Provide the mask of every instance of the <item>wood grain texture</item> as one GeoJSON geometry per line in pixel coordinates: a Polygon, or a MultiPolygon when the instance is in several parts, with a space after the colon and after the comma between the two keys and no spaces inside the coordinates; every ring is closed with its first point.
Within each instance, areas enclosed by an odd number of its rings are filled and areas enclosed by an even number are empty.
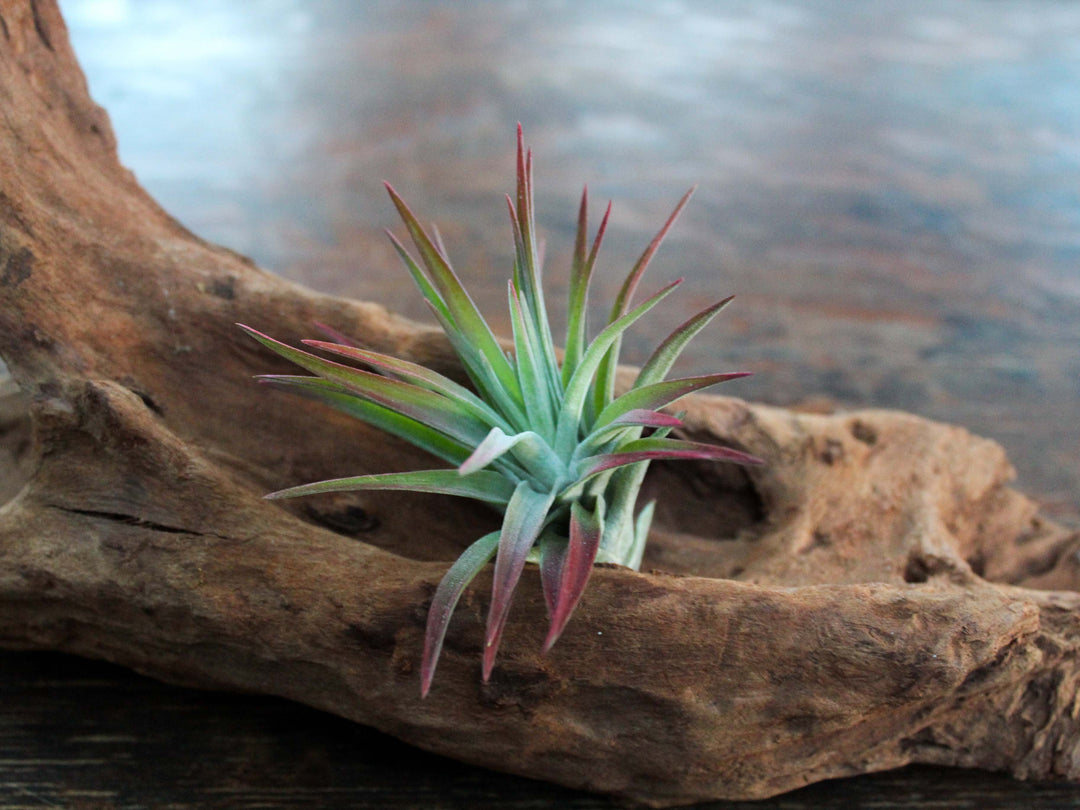
{"type": "MultiPolygon", "coordinates": [[[[77,71],[50,71],[49,60],[71,61],[55,11],[47,4],[7,4],[4,29],[18,66],[37,83],[24,99],[65,98],[45,115],[16,117],[5,155],[5,355],[31,400],[39,442],[29,491],[5,508],[8,610],[2,620],[9,643],[43,645],[112,658],[175,680],[287,694],[369,722],[438,750],[468,751],[467,728],[448,729],[439,709],[410,708],[381,692],[356,699],[375,682],[396,691],[408,678],[423,590],[437,578],[438,566],[485,518],[431,502],[330,504],[297,520],[278,513],[268,521],[257,492],[335,469],[357,472],[341,441],[315,440],[308,449],[266,438],[297,436],[306,415],[283,412],[205,374],[213,356],[231,381],[267,362],[226,329],[229,319],[261,314],[297,336],[312,315],[332,320],[380,347],[451,368],[444,346],[429,333],[380,309],[303,292],[261,275],[229,253],[198,242],[161,212],[112,161],[109,122],[83,99],[77,71]],[[355,594],[356,570],[380,568],[401,577],[383,597],[355,594]],[[364,509],[364,546],[315,527],[364,509]],[[352,613],[350,644],[372,659],[343,661],[336,626],[352,613]],[[441,515],[420,543],[413,528],[426,508],[441,515]],[[236,431],[236,413],[260,431],[236,431]],[[304,537],[303,565],[293,555],[299,535],[304,537]],[[317,595],[305,582],[321,573],[317,595]],[[75,170],[55,175],[57,160],[75,170]]],[[[1074,535],[1036,516],[1036,505],[1005,488],[1010,471],[1001,450],[960,430],[881,413],[816,417],[707,399],[696,405],[690,423],[700,434],[777,451],[770,475],[754,480],[660,474],[652,485],[697,507],[667,514],[652,562],[670,571],[741,577],[748,585],[654,576],[634,580],[635,603],[626,605],[624,575],[603,571],[570,661],[541,662],[528,652],[530,631],[518,629],[522,649],[488,691],[475,691],[475,628],[464,624],[449,666],[453,694],[473,700],[518,744],[480,761],[552,777],[564,764],[536,756],[554,738],[528,726],[582,689],[550,699],[600,662],[590,627],[621,649],[645,623],[683,628],[656,648],[631,642],[643,661],[680,661],[661,690],[650,687],[656,722],[642,703],[636,733],[676,747],[624,747],[609,765],[591,764],[588,786],[668,802],[688,760],[676,737],[710,718],[734,718],[750,739],[754,722],[786,721],[781,737],[755,752],[757,765],[722,771],[728,795],[771,793],[803,780],[920,760],[1006,767],[1026,776],[1071,772],[1076,631],[1070,595],[1012,586],[1075,588],[1074,535]],[[686,643],[703,627],[737,628],[726,653],[758,673],[767,659],[774,705],[753,705],[762,689],[738,681],[738,668],[705,677],[704,650],[686,643]],[[719,493],[743,505],[739,521],[717,522],[707,506],[719,493]],[[876,466],[907,482],[907,487],[851,486],[876,466]],[[716,694],[749,701],[745,709],[717,706],[716,694]],[[806,646],[821,633],[827,642],[814,657],[806,646]],[[811,691],[777,686],[811,679],[811,691]],[[504,713],[524,712],[524,729],[504,713]],[[939,493],[920,503],[909,492],[939,493]],[[674,707],[688,714],[671,728],[674,707]]],[[[416,454],[383,446],[369,463],[411,465],[416,454]]],[[[333,424],[358,447],[380,447],[361,427],[333,424]]],[[[541,604],[532,593],[517,610],[521,621],[541,604]]],[[[717,740],[691,741],[711,763],[717,740]]],[[[19,71],[4,83],[18,103],[19,71]]],[[[610,679],[644,677],[615,667],[610,679]]]]}
{"type": "MultiPolygon", "coordinates": [[[[317,807],[367,810],[427,808],[434,810],[500,810],[504,808],[568,808],[572,810],[613,810],[627,805],[604,797],[498,773],[427,754],[373,730],[291,702],[248,695],[199,692],[172,687],[102,663],[48,653],[5,653],[0,659],[6,703],[0,718],[0,758],[4,762],[0,806],[7,808],[169,808],[173,810],[317,807]]],[[[915,765],[899,771],[818,784],[774,799],[755,802],[714,802],[698,805],[699,810],[795,810],[831,808],[858,810],[1065,810],[1080,807],[1080,797],[1072,783],[1020,782],[1004,775],[915,765]]]]}

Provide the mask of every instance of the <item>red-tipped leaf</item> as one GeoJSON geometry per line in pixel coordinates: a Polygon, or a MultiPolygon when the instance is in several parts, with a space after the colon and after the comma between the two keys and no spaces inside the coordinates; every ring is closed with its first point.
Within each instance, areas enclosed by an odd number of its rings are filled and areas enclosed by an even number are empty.
{"type": "Polygon", "coordinates": [[[599,546],[603,528],[603,501],[598,499],[596,512],[589,512],[577,500],[571,505],[570,536],[562,566],[558,589],[555,594],[549,630],[543,646],[544,652],[548,652],[561,634],[580,599],[590,576],[599,546]]]}
{"type": "Polygon", "coordinates": [[[485,682],[489,679],[507,619],[514,590],[519,580],[529,552],[543,527],[549,509],[554,500],[555,492],[539,493],[526,482],[520,482],[507,506],[499,541],[483,656],[482,674],[485,682]]]}
{"type": "Polygon", "coordinates": [[[601,412],[596,421],[598,427],[605,426],[624,414],[631,411],[643,409],[651,411],[670,404],[691,393],[723,382],[748,376],[750,372],[728,372],[668,380],[630,389],[612,402],[601,412]]]}
{"type": "Polygon", "coordinates": [[[749,465],[763,464],[762,460],[750,454],[730,448],[709,444],[663,438],[645,438],[626,443],[620,452],[594,456],[585,461],[579,469],[579,481],[605,471],[642,461],[683,459],[690,460],[707,460],[726,461],[749,465]]]}
{"type": "Polygon", "coordinates": [[[567,312],[567,331],[562,372],[562,382],[565,387],[579,364],[587,342],[587,305],[589,288],[596,257],[609,221],[612,206],[609,202],[595,236],[591,250],[586,257],[588,195],[585,188],[582,195],[570,282],[567,312]]]}
{"type": "Polygon", "coordinates": [[[315,374],[339,384],[362,397],[407,416],[466,444],[473,444],[482,440],[491,427],[456,401],[426,389],[360,369],[332,362],[292,347],[242,324],[237,324],[255,339],[285,358],[315,374]]]}
{"type": "Polygon", "coordinates": [[[552,536],[546,536],[541,539],[540,546],[540,568],[541,584],[549,619],[553,614],[561,578],[562,570],[567,550],[567,540],[552,536]]]}
{"type": "Polygon", "coordinates": [[[463,477],[454,470],[432,470],[366,475],[326,480],[298,486],[264,495],[268,499],[279,499],[333,492],[375,490],[401,490],[442,494],[469,498],[499,505],[505,505],[513,495],[514,485],[505,475],[490,471],[482,470],[463,477]]]}
{"type": "Polygon", "coordinates": [[[421,666],[421,696],[426,697],[430,689],[450,619],[463,591],[495,554],[499,539],[499,532],[493,532],[480,538],[464,551],[443,577],[433,598],[428,615],[421,666]]]}
{"type": "MultiPolygon", "coordinates": [[[[683,209],[695,191],[693,187],[684,194],[663,226],[649,244],[632,269],[616,298],[609,319],[609,323],[616,322],[629,308],[631,300],[638,284],[649,264],[683,209]]],[[[613,398],[615,374],[617,369],[620,344],[617,340],[605,357],[605,361],[598,372],[593,401],[594,412],[600,412],[613,398]]]]}
{"type": "Polygon", "coordinates": [[[734,296],[730,296],[698,313],[678,327],[661,343],[642,367],[635,384],[637,386],[649,384],[663,379],[689,341],[708,325],[718,312],[733,300],[734,296]]]}

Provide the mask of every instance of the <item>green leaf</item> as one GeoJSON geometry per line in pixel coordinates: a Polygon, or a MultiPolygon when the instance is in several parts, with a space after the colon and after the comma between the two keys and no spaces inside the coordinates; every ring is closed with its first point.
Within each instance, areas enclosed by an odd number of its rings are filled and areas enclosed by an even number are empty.
{"type": "Polygon", "coordinates": [[[646,460],[668,459],[721,460],[750,465],[763,464],[762,460],[744,452],[716,445],[664,438],[645,438],[630,442],[620,448],[620,452],[594,456],[581,462],[578,473],[581,480],[602,472],[646,460]]]}
{"type": "Polygon", "coordinates": [[[432,307],[432,312],[447,336],[457,356],[461,359],[466,371],[476,387],[482,399],[497,409],[512,426],[523,426],[528,424],[521,395],[520,388],[514,393],[503,388],[499,379],[487,358],[460,333],[453,329],[436,308],[432,307]]]}
{"type": "Polygon", "coordinates": [[[442,433],[396,411],[360,397],[345,387],[320,377],[280,375],[263,375],[257,378],[260,383],[284,389],[327,405],[408,442],[456,466],[466,459],[470,452],[470,447],[454,440],[442,433]]]}
{"type": "MultiPolygon", "coordinates": [[[[673,225],[695,190],[691,188],[680,200],[666,222],[647,247],[632,269],[619,292],[609,318],[609,324],[617,321],[628,309],[634,292],[647,267],[673,225]]],[[[596,386],[594,390],[593,407],[595,413],[599,413],[614,397],[614,386],[620,348],[617,340],[609,351],[598,371],[596,386]]]]}
{"type": "Polygon", "coordinates": [[[548,515],[548,511],[554,500],[554,492],[541,493],[532,488],[529,483],[522,481],[517,487],[507,507],[499,541],[499,547],[495,568],[491,601],[488,616],[482,666],[483,678],[485,682],[489,679],[508,615],[514,590],[520,577],[530,550],[537,539],[548,515]]]}
{"type": "Polygon", "coordinates": [[[586,257],[587,221],[587,187],[582,195],[570,282],[567,312],[567,333],[562,370],[562,381],[565,389],[581,360],[587,341],[587,310],[588,292],[596,257],[606,229],[612,207],[609,201],[597,232],[590,252],[586,257]]]}
{"type": "Polygon", "coordinates": [[[483,468],[510,451],[514,457],[539,483],[549,488],[556,487],[567,474],[566,465],[551,449],[545,440],[533,431],[525,431],[509,436],[496,426],[466,460],[459,467],[460,474],[468,474],[483,468]]]}
{"type": "Polygon", "coordinates": [[[434,287],[397,237],[391,231],[387,230],[385,232],[410,274],[415,284],[429,305],[449,324],[449,328],[444,329],[448,334],[459,331],[450,310],[442,296],[434,287]]]}
{"type": "Polygon", "coordinates": [[[522,310],[521,303],[514,282],[510,282],[508,286],[511,318],[518,378],[524,401],[528,424],[550,439],[554,438],[555,414],[555,403],[546,378],[546,370],[543,365],[542,348],[535,332],[530,326],[522,310]]]}
{"type": "Polygon", "coordinates": [[[729,296],[692,317],[671,333],[658,347],[642,367],[635,383],[635,388],[663,380],[685,347],[735,296],[729,296]]]}
{"type": "Polygon", "coordinates": [[[643,386],[632,388],[616,399],[602,411],[596,420],[596,427],[604,427],[619,417],[631,411],[643,409],[652,411],[670,404],[691,393],[729,380],[749,376],[749,372],[730,372],[690,377],[658,382],[643,386]]]}
{"type": "Polygon", "coordinates": [[[504,388],[511,392],[517,392],[517,382],[513,371],[493,333],[445,258],[429,237],[413,214],[391,185],[386,184],[387,190],[405,225],[425,267],[430,275],[430,280],[445,307],[448,321],[463,337],[474,345],[487,359],[504,388]]]}
{"type": "Polygon", "coordinates": [[[466,445],[479,443],[489,430],[491,426],[478,419],[464,406],[454,398],[443,396],[416,386],[359,369],[335,363],[289,346],[248,327],[238,324],[254,338],[287,359],[320,376],[338,383],[365,398],[392,409],[441,432],[466,445]]]}
{"type": "Polygon", "coordinates": [[[450,619],[463,591],[491,559],[498,547],[500,533],[496,531],[488,534],[475,541],[454,563],[444,576],[435,592],[428,615],[421,666],[421,696],[426,697],[430,690],[450,619]]]}
{"type": "Polygon", "coordinates": [[[270,493],[264,497],[268,499],[280,499],[333,492],[375,490],[399,490],[443,494],[474,499],[497,505],[507,505],[514,491],[514,484],[503,475],[495,472],[483,470],[462,476],[457,470],[428,470],[393,473],[365,475],[320,481],[270,493]]]}
{"type": "Polygon", "coordinates": [[[681,279],[666,286],[637,307],[608,326],[591,343],[567,386],[556,427],[555,451],[563,457],[568,457],[578,440],[584,406],[590,390],[590,384],[607,351],[619,338],[624,331],[658,303],[681,283],[681,279]]]}
{"type": "Polygon", "coordinates": [[[306,345],[363,362],[373,367],[384,370],[409,383],[457,400],[462,406],[471,411],[478,420],[491,424],[509,426],[499,414],[471,391],[439,373],[417,364],[397,358],[358,347],[316,340],[302,340],[306,345]]]}
{"type": "Polygon", "coordinates": [[[588,510],[577,500],[571,506],[570,535],[565,556],[562,561],[558,586],[555,591],[549,630],[543,646],[544,652],[548,652],[561,634],[580,600],[591,573],[598,551],[604,526],[604,502],[602,497],[597,499],[595,511],[588,510]]]}

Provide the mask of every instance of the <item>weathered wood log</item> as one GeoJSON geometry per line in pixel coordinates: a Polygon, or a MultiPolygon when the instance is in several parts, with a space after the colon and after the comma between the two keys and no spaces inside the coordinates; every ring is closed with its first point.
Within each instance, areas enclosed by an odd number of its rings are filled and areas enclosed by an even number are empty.
{"type": "Polygon", "coordinates": [[[252,374],[287,369],[232,326],[241,320],[293,341],[310,334],[312,321],[328,322],[373,347],[457,373],[441,335],[371,304],[323,297],[266,274],[241,257],[195,238],[159,208],[118,163],[109,121],[90,99],[53,0],[0,0],[0,351],[15,383],[1,397],[0,645],[55,649],[114,661],[172,682],[282,695],[387,731],[419,746],[470,762],[662,806],[718,797],[765,797],[817,780],[924,762],[1005,770],[1025,778],[1080,778],[1080,557],[1080,537],[1042,519],[1032,502],[1008,488],[1012,470],[999,446],[957,428],[894,412],[814,415],[703,396],[689,402],[689,433],[761,454],[769,464],[751,471],[703,465],[657,466],[647,485],[661,500],[645,573],[600,568],[563,638],[547,657],[539,654],[547,619],[535,574],[521,586],[492,681],[479,681],[480,650],[487,595],[484,578],[469,592],[453,621],[432,695],[420,700],[417,671],[427,604],[448,560],[496,521],[483,508],[433,496],[371,492],[283,504],[260,498],[269,489],[331,476],[413,468],[428,463],[418,451],[318,406],[256,389],[252,374]]]}

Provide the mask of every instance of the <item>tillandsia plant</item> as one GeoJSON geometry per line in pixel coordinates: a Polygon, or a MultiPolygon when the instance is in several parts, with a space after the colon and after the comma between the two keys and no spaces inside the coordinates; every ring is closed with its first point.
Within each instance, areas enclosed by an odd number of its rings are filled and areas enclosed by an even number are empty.
{"type": "Polygon", "coordinates": [[[590,247],[587,236],[587,189],[582,195],[570,280],[565,348],[560,361],[547,315],[541,283],[540,250],[534,218],[531,151],[526,151],[519,125],[516,200],[507,197],[516,253],[508,294],[514,350],[505,352],[455,274],[437,233],[429,234],[390,185],[386,186],[419,257],[418,263],[391,232],[390,239],[460,358],[474,391],[420,365],[368,350],[328,328],[321,327],[333,341],[305,340],[306,345],[365,365],[369,370],[334,362],[284,344],[245,326],[251,336],[316,376],[264,375],[260,381],[314,398],[406,440],[449,463],[453,468],[351,477],[306,484],[270,494],[273,499],[337,491],[400,489],[467,497],[488,503],[504,513],[502,529],[475,540],[450,567],[437,589],[429,610],[421,668],[421,694],[428,694],[451,615],[467,584],[495,557],[493,585],[482,658],[483,680],[489,679],[508,616],[512,595],[528,561],[537,562],[550,621],[543,651],[554,645],[578,603],[595,562],[617,563],[636,570],[640,565],[653,511],[652,502],[634,512],[648,463],[655,459],[712,459],[752,465],[760,460],[736,449],[675,439],[667,435],[682,424],[679,417],[659,410],[690,393],[746,374],[739,371],[665,380],[681,350],[731,299],[715,303],[680,326],[648,358],[630,389],[616,397],[615,382],[622,334],[682,282],[677,280],[632,308],[631,299],[650,260],[691,195],[688,191],[629,273],[613,305],[606,326],[589,342],[586,316],[589,283],[611,209],[609,204],[590,247]]]}

